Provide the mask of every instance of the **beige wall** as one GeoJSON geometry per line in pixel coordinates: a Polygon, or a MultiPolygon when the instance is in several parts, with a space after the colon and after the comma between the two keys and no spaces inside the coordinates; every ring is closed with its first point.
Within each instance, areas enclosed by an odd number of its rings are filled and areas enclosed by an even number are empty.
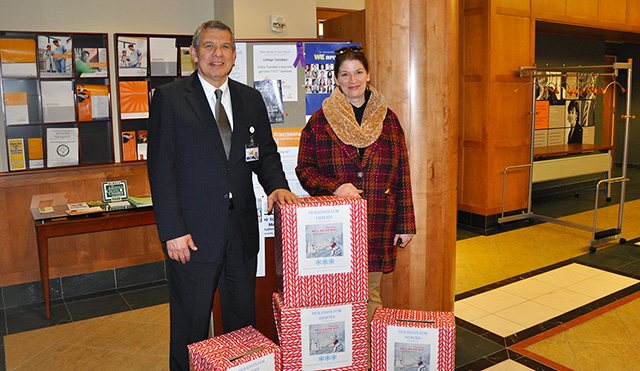
{"type": "MultiPolygon", "coordinates": [[[[227,3],[233,1],[233,20],[223,19],[225,22],[234,24],[235,37],[239,39],[256,38],[316,38],[315,21],[315,15],[316,7],[315,2],[310,1],[288,0],[266,0],[260,1],[252,0],[215,0],[216,10],[223,3],[227,3]],[[275,32],[270,29],[270,15],[277,15],[286,17],[287,27],[284,32],[275,32]]],[[[229,16],[229,12],[225,12],[225,17],[229,16]]]]}
{"type": "Polygon", "coordinates": [[[316,7],[326,8],[345,9],[357,10],[361,10],[365,8],[365,0],[316,0],[316,7]]]}

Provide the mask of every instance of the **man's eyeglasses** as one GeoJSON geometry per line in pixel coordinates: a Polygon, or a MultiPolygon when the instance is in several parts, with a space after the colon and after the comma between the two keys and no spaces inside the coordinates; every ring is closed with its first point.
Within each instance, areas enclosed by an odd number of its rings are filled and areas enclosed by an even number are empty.
{"type": "Polygon", "coordinates": [[[342,47],[338,49],[335,50],[334,53],[337,56],[342,54],[348,51],[351,51],[355,53],[362,52],[363,48],[360,46],[345,46],[347,47],[342,47]]]}

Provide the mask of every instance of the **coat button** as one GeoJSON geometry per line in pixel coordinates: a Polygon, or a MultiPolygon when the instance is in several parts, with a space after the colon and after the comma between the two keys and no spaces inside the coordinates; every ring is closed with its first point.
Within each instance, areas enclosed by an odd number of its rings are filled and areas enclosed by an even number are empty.
{"type": "Polygon", "coordinates": [[[358,172],[357,175],[358,178],[363,178],[363,172],[358,172]]]}

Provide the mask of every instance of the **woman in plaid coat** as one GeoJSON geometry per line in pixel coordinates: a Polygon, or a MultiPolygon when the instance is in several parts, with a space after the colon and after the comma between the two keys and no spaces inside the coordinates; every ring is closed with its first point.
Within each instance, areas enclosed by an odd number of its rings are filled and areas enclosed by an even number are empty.
{"type": "Polygon", "coordinates": [[[386,105],[384,97],[368,84],[370,77],[367,61],[361,47],[346,47],[336,50],[334,70],[338,87],[323,103],[322,108],[313,114],[302,131],[296,173],[304,189],[312,196],[327,195],[337,195],[351,197],[362,197],[367,201],[368,219],[369,295],[368,315],[370,320],[376,308],[382,306],[380,295],[380,285],[382,274],[395,270],[396,246],[405,247],[416,232],[408,158],[404,134],[397,117],[386,105]]]}

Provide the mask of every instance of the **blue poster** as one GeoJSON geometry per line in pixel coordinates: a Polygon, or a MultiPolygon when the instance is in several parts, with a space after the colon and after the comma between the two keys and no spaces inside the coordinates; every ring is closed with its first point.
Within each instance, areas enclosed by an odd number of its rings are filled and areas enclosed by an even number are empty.
{"type": "Polygon", "coordinates": [[[305,87],[306,115],[311,115],[316,111],[322,107],[322,103],[333,91],[335,87],[335,75],[333,70],[333,66],[335,58],[334,50],[346,46],[350,46],[361,45],[358,43],[305,43],[305,87]]]}

